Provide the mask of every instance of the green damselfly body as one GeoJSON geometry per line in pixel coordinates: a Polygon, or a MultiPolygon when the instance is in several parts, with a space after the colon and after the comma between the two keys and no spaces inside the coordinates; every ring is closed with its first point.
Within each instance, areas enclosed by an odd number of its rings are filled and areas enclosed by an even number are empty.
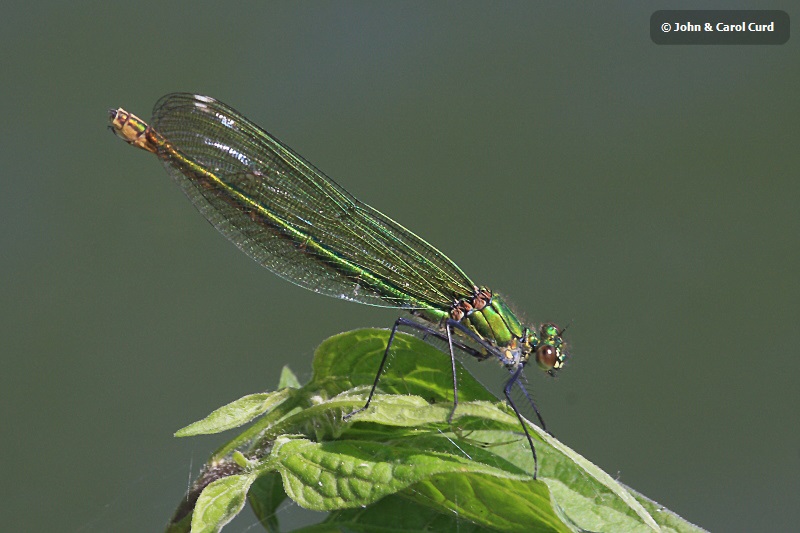
{"type": "Polygon", "coordinates": [[[476,284],[443,253],[395,221],[356,199],[297,153],[227,105],[209,97],[185,93],[168,94],[156,104],[150,125],[121,108],[109,110],[110,129],[128,143],[155,154],[200,212],[229,240],[267,269],[300,286],[322,294],[370,305],[399,308],[411,313],[396,320],[365,405],[345,418],[370,406],[398,327],[408,328],[446,342],[452,364],[454,401],[450,422],[459,402],[454,349],[481,360],[495,358],[511,373],[502,391],[520,422],[534,458],[534,478],[538,471],[536,450],[525,421],[510,393],[517,384],[531,405],[543,429],[545,425],[537,407],[520,381],[524,368],[531,358],[550,376],[564,366],[567,356],[561,330],[551,322],[533,329],[523,325],[498,294],[476,284]]]}

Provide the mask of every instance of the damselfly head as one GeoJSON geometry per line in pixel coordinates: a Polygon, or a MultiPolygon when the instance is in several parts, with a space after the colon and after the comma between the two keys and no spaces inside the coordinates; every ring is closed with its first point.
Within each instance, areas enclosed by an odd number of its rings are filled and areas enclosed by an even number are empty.
{"type": "Polygon", "coordinates": [[[554,375],[555,371],[560,370],[565,364],[568,356],[565,350],[565,344],[562,338],[563,330],[559,330],[557,326],[551,323],[547,323],[542,325],[540,332],[540,337],[534,355],[537,363],[541,369],[547,371],[548,374],[554,375]]]}

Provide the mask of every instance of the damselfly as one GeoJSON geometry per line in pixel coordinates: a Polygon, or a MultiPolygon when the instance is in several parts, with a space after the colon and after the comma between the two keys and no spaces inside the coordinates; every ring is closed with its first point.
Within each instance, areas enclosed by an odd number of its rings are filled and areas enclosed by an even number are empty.
{"type": "Polygon", "coordinates": [[[370,305],[402,308],[412,315],[396,319],[365,406],[346,417],[369,408],[399,326],[446,341],[452,363],[454,399],[450,422],[459,402],[454,349],[482,360],[495,357],[511,373],[502,391],[521,423],[534,458],[534,478],[538,470],[535,447],[526,424],[510,393],[518,384],[545,429],[541,414],[520,380],[524,367],[532,357],[550,376],[563,367],[567,357],[560,329],[549,322],[536,329],[524,326],[496,293],[475,283],[443,253],[401,225],[357,199],[277,139],[227,105],[205,96],[181,93],[164,96],[155,106],[151,126],[123,109],[109,110],[111,130],[127,142],[155,154],[201,213],[229,240],[267,269],[300,286],[322,294],[370,305]]]}

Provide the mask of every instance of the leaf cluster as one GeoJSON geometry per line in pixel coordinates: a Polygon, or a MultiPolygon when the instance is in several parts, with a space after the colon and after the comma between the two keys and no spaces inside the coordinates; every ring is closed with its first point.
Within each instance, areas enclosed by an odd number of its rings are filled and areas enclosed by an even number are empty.
{"type": "Polygon", "coordinates": [[[306,532],[517,531],[703,531],[623,485],[533,424],[528,424],[541,461],[537,480],[532,479],[533,459],[515,415],[466,372],[459,371],[459,404],[451,425],[447,422],[453,399],[449,357],[413,336],[398,335],[393,345],[393,354],[370,408],[346,420],[342,416],[362,407],[389,337],[386,330],[366,329],[339,334],[325,341],[315,352],[312,381],[302,386],[286,367],[277,391],[246,396],[212,412],[209,416],[176,432],[179,437],[215,433],[251,424],[213,455],[168,527],[168,531],[218,532],[249,503],[267,531],[280,531],[276,511],[288,497],[304,508],[329,512],[324,522],[302,529],[306,532]]]}

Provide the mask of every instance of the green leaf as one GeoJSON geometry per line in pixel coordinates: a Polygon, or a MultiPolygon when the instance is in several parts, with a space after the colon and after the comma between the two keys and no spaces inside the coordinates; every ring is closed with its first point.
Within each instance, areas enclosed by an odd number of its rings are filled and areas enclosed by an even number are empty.
{"type": "Polygon", "coordinates": [[[408,496],[421,503],[450,510],[463,521],[469,522],[499,531],[540,531],[567,532],[571,529],[562,522],[558,515],[550,506],[551,496],[546,484],[530,480],[523,481],[495,476],[471,474],[437,475],[414,486],[414,490],[406,492],[408,496]]]}
{"type": "Polygon", "coordinates": [[[255,477],[250,475],[231,475],[214,481],[204,488],[193,510],[191,532],[195,533],[218,532],[238,514],[244,506],[248,490],[255,477]]]}
{"type": "Polygon", "coordinates": [[[287,364],[282,369],[278,385],[278,389],[289,388],[299,388],[302,386],[296,376],[287,364]]]}
{"type": "Polygon", "coordinates": [[[302,439],[283,439],[275,444],[269,466],[275,461],[282,477],[287,495],[300,505],[310,509],[322,511],[367,505],[377,501],[385,496],[405,489],[436,474],[451,472],[462,474],[469,472],[480,473],[519,480],[527,480],[529,476],[507,472],[498,468],[448,454],[407,448],[399,444],[393,446],[386,443],[341,440],[333,442],[317,443],[302,439]]]}
{"type": "Polygon", "coordinates": [[[495,530],[486,528],[469,522],[452,512],[443,512],[430,508],[398,495],[391,495],[367,507],[331,512],[325,520],[320,524],[296,530],[295,533],[307,533],[340,532],[345,533],[356,532],[373,533],[377,531],[399,533],[417,533],[421,531],[457,531],[461,533],[488,533],[495,530]]]}
{"type": "Polygon", "coordinates": [[[206,488],[216,481],[241,473],[243,468],[235,462],[227,458],[219,461],[213,461],[205,465],[187,492],[182,498],[167,527],[167,533],[184,533],[190,531],[193,515],[198,499],[206,488]]]}
{"type": "MultiPolygon", "coordinates": [[[[181,434],[219,431],[252,420],[253,424],[220,449],[212,459],[237,466],[225,474],[236,480],[223,487],[219,479],[204,489],[193,519],[219,528],[239,510],[252,480],[258,480],[250,490],[249,500],[261,522],[269,531],[277,531],[276,509],[287,496],[305,508],[333,512],[326,521],[305,531],[416,531],[431,526],[434,530],[499,531],[515,530],[558,531],[697,531],[701,530],[622,485],[599,468],[533,424],[527,424],[539,458],[539,479],[533,481],[534,461],[515,414],[463,370],[458,369],[460,402],[451,423],[447,423],[452,409],[452,372],[448,356],[414,337],[400,334],[394,339],[393,352],[369,409],[345,419],[341,416],[363,406],[388,341],[387,330],[359,330],[329,338],[316,351],[311,382],[301,387],[246,397],[212,413],[206,419],[181,430],[181,434]]],[[[291,385],[290,373],[280,384],[291,385]]]]}
{"type": "MultiPolygon", "coordinates": [[[[333,336],[322,343],[315,352],[313,367],[314,374],[308,387],[326,390],[331,396],[361,386],[372,386],[388,341],[388,330],[362,329],[333,336]]],[[[400,333],[394,339],[389,363],[379,382],[379,390],[384,393],[418,395],[430,401],[450,403],[452,408],[453,394],[452,371],[449,356],[413,336],[400,333]]],[[[496,401],[496,397],[488,391],[457,361],[459,396],[460,401],[479,400],[496,401]]]]}
{"type": "Polygon", "coordinates": [[[268,412],[291,396],[291,389],[283,389],[275,392],[251,394],[234,401],[214,411],[203,419],[193,423],[175,432],[175,437],[184,437],[219,433],[245,424],[257,417],[268,412]]]}

